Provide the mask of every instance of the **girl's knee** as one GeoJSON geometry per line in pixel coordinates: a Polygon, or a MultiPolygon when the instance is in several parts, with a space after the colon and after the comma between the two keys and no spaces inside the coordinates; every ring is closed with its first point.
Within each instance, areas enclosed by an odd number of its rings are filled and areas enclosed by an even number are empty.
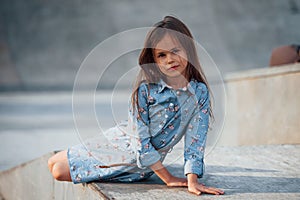
{"type": "Polygon", "coordinates": [[[52,175],[56,180],[61,181],[71,181],[71,180],[69,172],[68,165],[67,167],[64,163],[58,162],[54,164],[53,163],[51,174],[52,172],[52,175]]]}
{"type": "Polygon", "coordinates": [[[56,163],[64,162],[68,162],[67,159],[67,153],[66,151],[63,151],[59,152],[54,155],[48,159],[48,167],[51,173],[52,173],[53,167],[56,163]]]}
{"type": "Polygon", "coordinates": [[[48,167],[51,173],[52,173],[53,166],[55,163],[52,157],[48,159],[48,167]]]}

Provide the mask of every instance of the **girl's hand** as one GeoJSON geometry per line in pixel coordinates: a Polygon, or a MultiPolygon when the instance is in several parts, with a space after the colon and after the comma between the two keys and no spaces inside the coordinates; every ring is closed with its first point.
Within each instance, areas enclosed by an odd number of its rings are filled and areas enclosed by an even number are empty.
{"type": "Polygon", "coordinates": [[[220,195],[224,194],[224,191],[221,190],[216,188],[210,187],[206,187],[205,185],[198,183],[197,175],[195,174],[189,174],[187,175],[188,179],[188,191],[194,194],[199,195],[202,193],[206,193],[211,194],[220,195]]]}
{"type": "Polygon", "coordinates": [[[167,186],[176,187],[187,187],[187,179],[185,178],[179,178],[174,176],[162,165],[161,161],[159,161],[157,162],[151,166],[151,168],[156,174],[167,186]]]}
{"type": "Polygon", "coordinates": [[[224,193],[225,192],[221,190],[216,188],[210,187],[206,187],[205,185],[197,183],[190,183],[192,184],[188,184],[188,191],[194,194],[199,195],[202,193],[205,193],[217,195],[223,195],[224,193]]]}
{"type": "Polygon", "coordinates": [[[181,178],[173,176],[171,176],[167,182],[166,181],[167,186],[172,187],[187,187],[188,185],[187,179],[185,178],[181,178]]]}

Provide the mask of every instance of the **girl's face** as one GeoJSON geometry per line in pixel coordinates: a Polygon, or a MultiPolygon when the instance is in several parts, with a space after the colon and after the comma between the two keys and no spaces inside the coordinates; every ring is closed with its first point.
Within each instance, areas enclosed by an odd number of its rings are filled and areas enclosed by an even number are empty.
{"type": "Polygon", "coordinates": [[[181,76],[185,76],[185,71],[187,67],[188,62],[187,61],[187,55],[185,50],[182,46],[177,40],[172,38],[169,34],[166,34],[157,44],[154,50],[154,60],[163,74],[170,78],[173,78],[181,76]]]}

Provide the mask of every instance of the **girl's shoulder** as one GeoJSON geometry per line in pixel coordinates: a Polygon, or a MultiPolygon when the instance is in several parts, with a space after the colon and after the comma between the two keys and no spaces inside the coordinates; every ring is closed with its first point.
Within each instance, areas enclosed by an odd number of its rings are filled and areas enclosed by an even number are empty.
{"type": "Polygon", "coordinates": [[[159,88],[159,84],[155,83],[149,83],[145,81],[144,81],[140,83],[138,89],[138,95],[147,96],[152,94],[159,90],[160,86],[159,88]]]}
{"type": "Polygon", "coordinates": [[[193,81],[190,82],[191,90],[191,92],[195,95],[196,99],[200,102],[205,101],[208,99],[210,99],[209,90],[206,84],[202,82],[193,80],[193,81]]]}
{"type": "Polygon", "coordinates": [[[152,91],[150,90],[154,90],[158,88],[159,88],[160,84],[159,86],[159,83],[149,83],[145,81],[144,81],[140,83],[139,86],[139,91],[144,90],[148,91],[148,90],[152,91]]]}
{"type": "Polygon", "coordinates": [[[201,94],[208,93],[208,88],[206,84],[202,82],[195,80],[191,80],[189,84],[190,84],[191,88],[196,92],[194,93],[200,92],[201,94]]]}

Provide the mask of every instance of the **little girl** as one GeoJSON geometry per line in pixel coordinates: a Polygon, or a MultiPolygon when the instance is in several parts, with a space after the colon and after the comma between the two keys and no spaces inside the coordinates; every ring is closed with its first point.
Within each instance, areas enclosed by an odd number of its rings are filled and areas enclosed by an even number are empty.
{"type": "Polygon", "coordinates": [[[206,137],[209,124],[209,118],[212,114],[210,107],[209,88],[201,68],[192,36],[185,24],[173,16],[166,16],[163,20],[154,25],[148,34],[143,48],[139,58],[140,71],[131,98],[128,123],[117,126],[105,131],[104,135],[109,139],[110,144],[95,139],[87,142],[83,145],[74,146],[51,157],[48,162],[49,168],[55,179],[62,181],[72,181],[76,183],[95,181],[120,182],[131,182],[146,179],[154,173],[165,183],[169,186],[179,186],[188,187],[188,191],[198,195],[202,193],[223,194],[224,192],[218,189],[205,186],[197,181],[203,175],[204,165],[203,161],[206,137]],[[170,150],[184,136],[185,141],[184,150],[184,172],[186,178],[175,177],[164,167],[162,163],[166,155],[170,150]]]}

